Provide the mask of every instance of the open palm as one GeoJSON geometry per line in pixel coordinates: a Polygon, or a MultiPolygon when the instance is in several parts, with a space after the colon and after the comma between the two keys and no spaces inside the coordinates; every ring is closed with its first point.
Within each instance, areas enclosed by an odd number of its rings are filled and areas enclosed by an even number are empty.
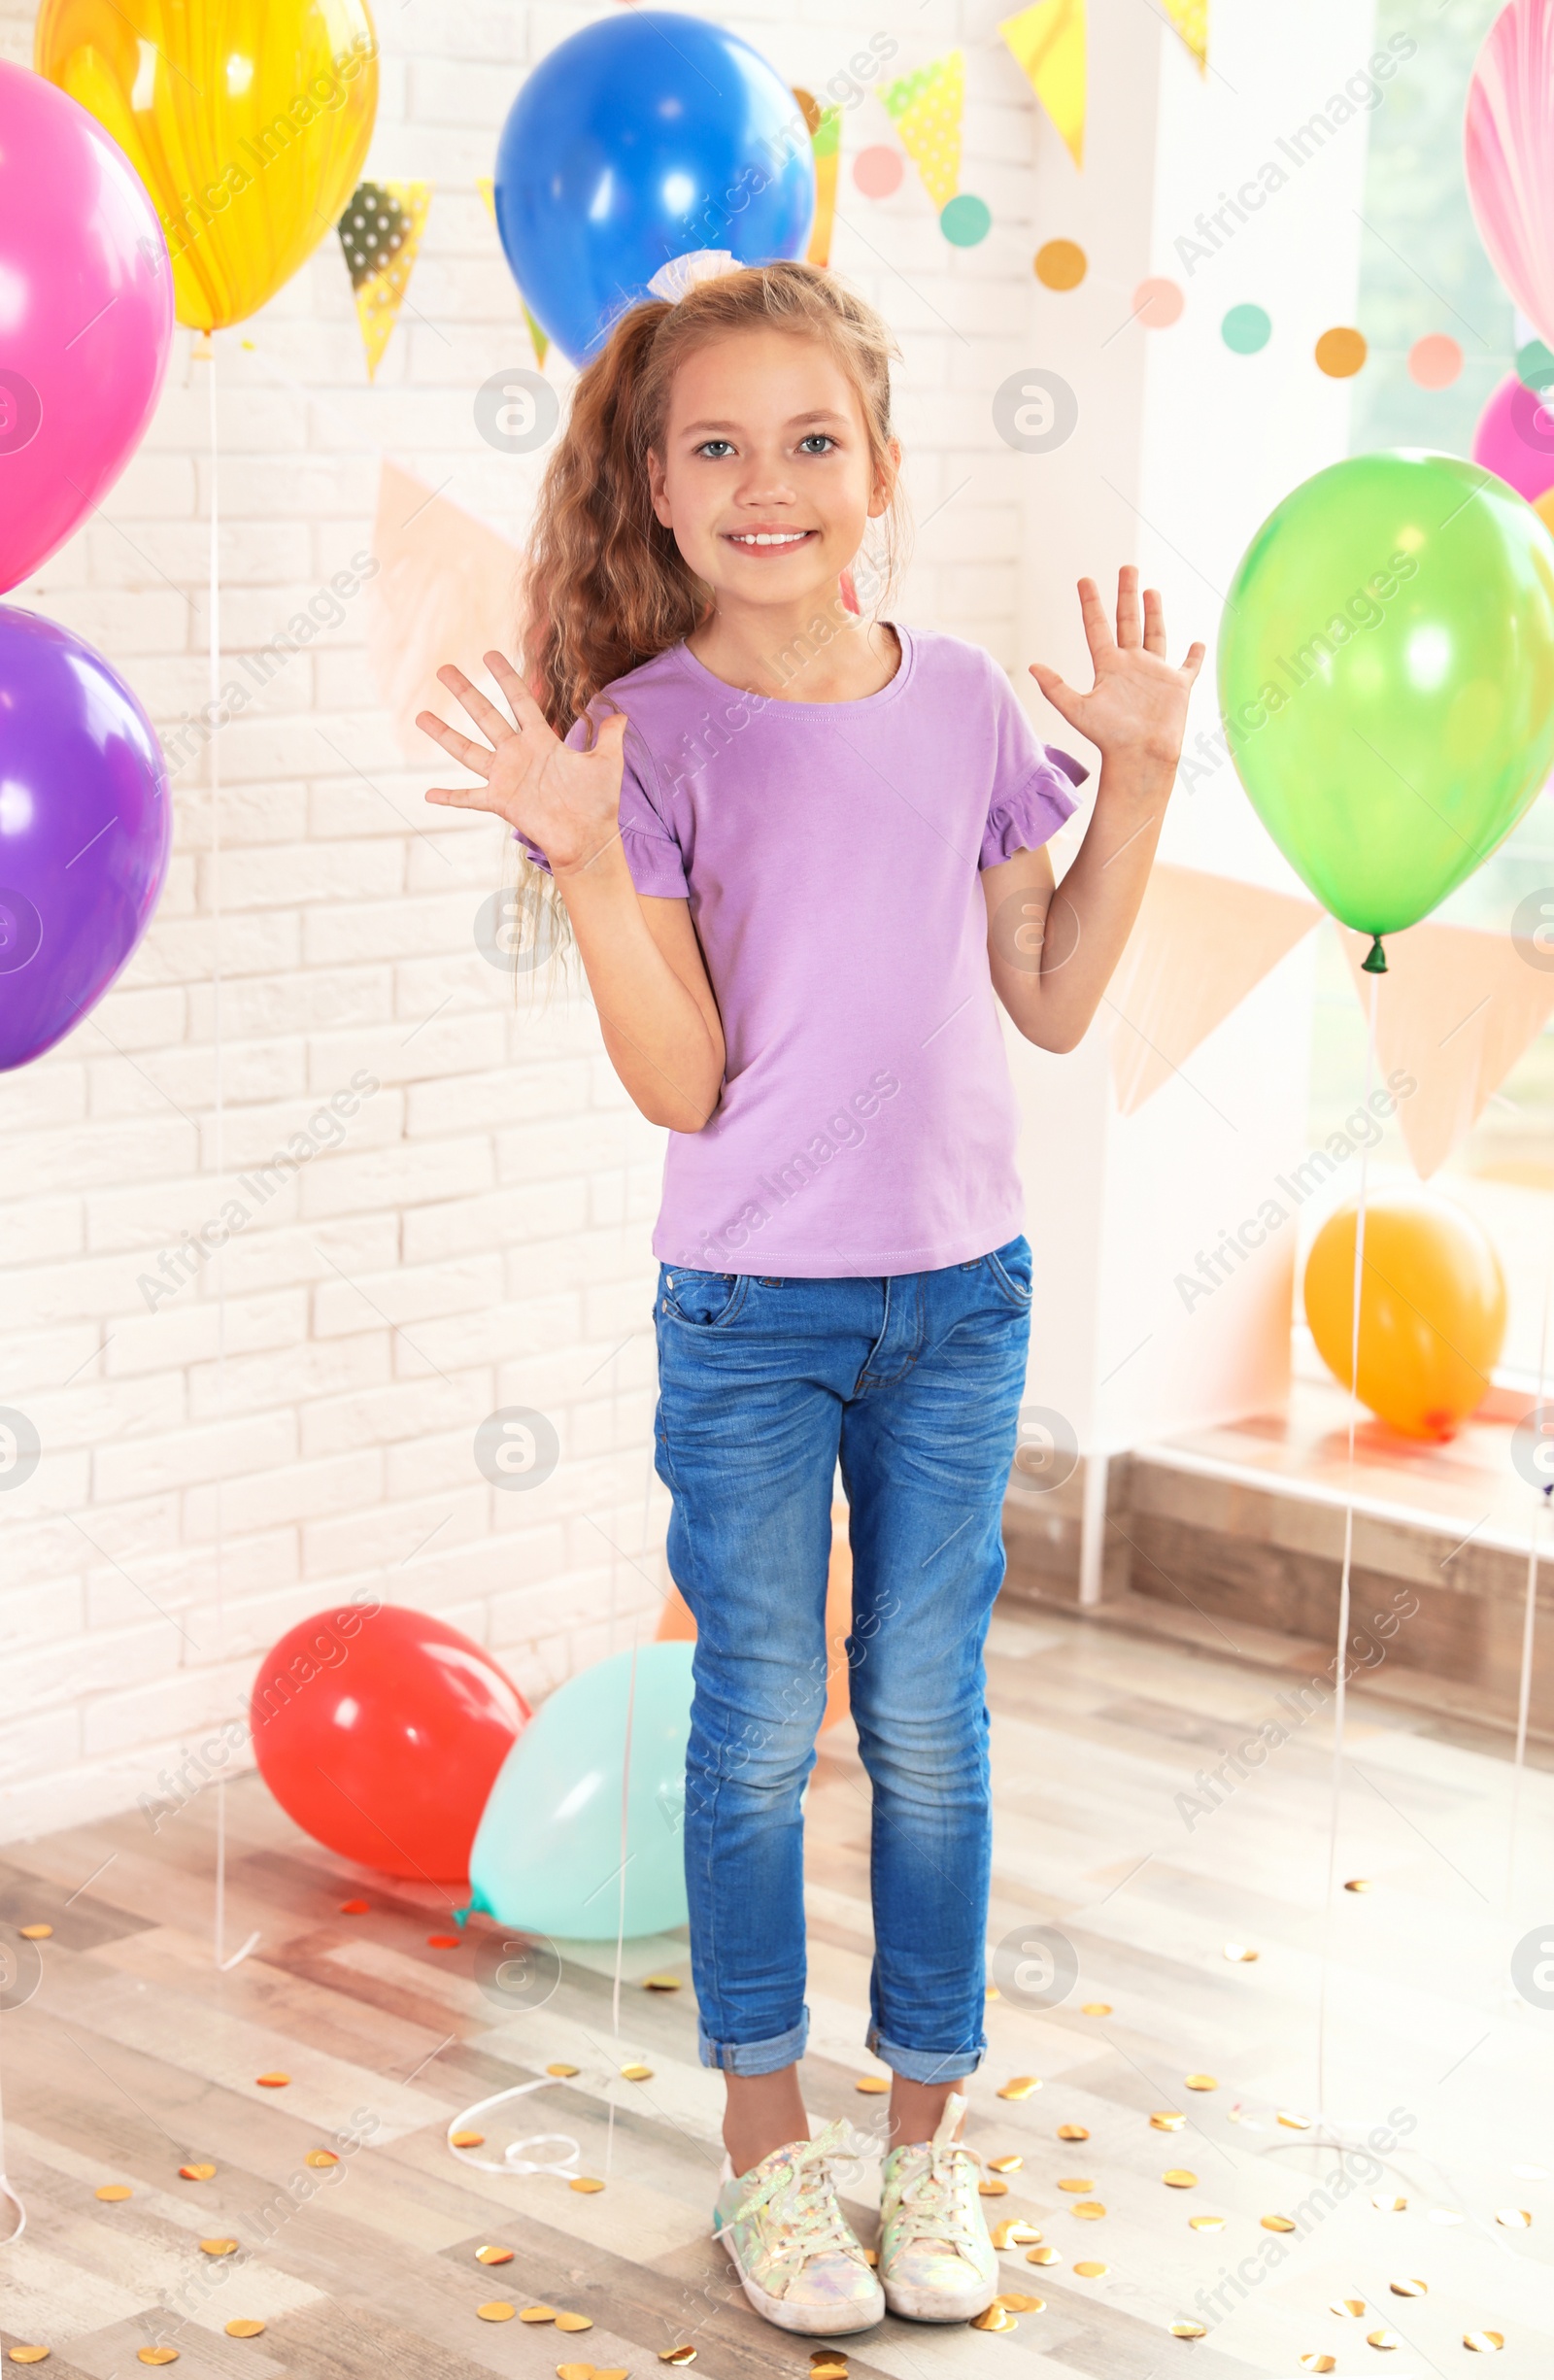
{"type": "Polygon", "coordinates": [[[561,875],[586,865],[618,834],[625,715],[617,711],[602,721],[591,751],[575,751],[556,735],[512,661],[494,650],[484,657],[511,708],[511,720],[455,665],[447,664],[436,672],[488,740],[477,741],[427,710],[417,714],[417,725],[483,782],[472,788],[428,790],[425,799],[440,805],[488,811],[503,818],[543,851],[554,872],[561,875]]]}
{"type": "Polygon", "coordinates": [[[1205,658],[1205,645],[1195,641],[1179,669],[1168,664],[1163,600],[1156,589],[1145,590],[1140,607],[1137,568],[1127,564],[1119,570],[1115,637],[1096,582],[1086,576],[1077,583],[1082,618],[1095,674],[1095,684],[1087,694],[1070,687],[1056,670],[1041,663],[1030,663],[1030,673],[1059,714],[1099,750],[1104,760],[1134,761],[1173,770],[1180,755],[1191,691],[1205,658]]]}

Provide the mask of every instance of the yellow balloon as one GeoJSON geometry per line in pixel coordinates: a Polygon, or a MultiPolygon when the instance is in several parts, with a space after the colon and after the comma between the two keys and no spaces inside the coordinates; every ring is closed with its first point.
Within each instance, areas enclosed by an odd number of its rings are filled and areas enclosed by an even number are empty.
{"type": "Polygon", "coordinates": [[[336,223],[358,181],[372,131],[378,91],[378,41],[364,0],[42,0],[35,35],[34,66],[96,117],[134,163],[159,214],[172,256],[178,321],[208,331],[244,320],[277,291],[336,223]]]}
{"type": "MultiPolygon", "coordinates": [[[[1506,1288],[1495,1248],[1474,1217],[1449,1200],[1424,1188],[1399,1187],[1368,1197],[1360,1308],[1359,1396],[1373,1412],[1408,1437],[1447,1439],[1487,1394],[1503,1341],[1506,1322],[1506,1288]]],[[[1351,1382],[1356,1201],[1336,1208],[1318,1232],[1307,1261],[1303,1294],[1307,1319],[1322,1358],[1346,1388],[1351,1382]]]]}

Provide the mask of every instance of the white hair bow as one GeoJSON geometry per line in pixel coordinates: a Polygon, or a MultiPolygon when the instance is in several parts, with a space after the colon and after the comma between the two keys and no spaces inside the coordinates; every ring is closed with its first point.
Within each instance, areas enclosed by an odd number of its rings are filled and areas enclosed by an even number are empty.
{"type": "Polygon", "coordinates": [[[649,280],[647,287],[657,296],[672,304],[684,297],[688,290],[701,283],[743,269],[739,259],[728,251],[702,249],[684,254],[667,261],[649,280]]]}

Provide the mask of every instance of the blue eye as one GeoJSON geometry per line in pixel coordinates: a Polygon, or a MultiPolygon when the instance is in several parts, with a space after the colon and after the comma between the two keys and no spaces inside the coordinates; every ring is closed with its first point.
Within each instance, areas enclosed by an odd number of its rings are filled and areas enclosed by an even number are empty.
{"type": "Polygon", "coordinates": [[[732,442],[722,438],[713,438],[701,443],[695,451],[700,455],[717,459],[733,452],[732,442]]]}
{"type": "Polygon", "coordinates": [[[827,433],[811,433],[800,442],[799,452],[828,453],[835,449],[836,441],[827,433]]]}

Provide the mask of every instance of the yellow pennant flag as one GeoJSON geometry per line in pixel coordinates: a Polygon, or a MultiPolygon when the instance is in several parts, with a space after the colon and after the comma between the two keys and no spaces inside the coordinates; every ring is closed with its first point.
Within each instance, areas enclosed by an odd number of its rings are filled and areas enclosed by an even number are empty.
{"type": "Polygon", "coordinates": [[[881,99],[936,209],[941,210],[958,192],[960,184],[964,85],[963,53],[958,50],[881,89],[881,99]]]}
{"type": "Polygon", "coordinates": [[[1087,95],[1087,48],[1085,0],[1036,0],[1036,4],[998,23],[999,32],[1073,157],[1076,167],[1082,167],[1087,95]]]}
{"type": "Polygon", "coordinates": [[[1207,0],[1164,0],[1165,11],[1173,27],[1196,59],[1201,72],[1206,72],[1207,29],[1207,0]]]}
{"type": "MultiPolygon", "coordinates": [[[[520,293],[520,303],[529,334],[537,366],[543,368],[550,342],[548,335],[544,332],[520,293]]],[[[493,179],[490,177],[477,177],[476,186],[486,204],[494,226],[496,221],[493,179]]]]}
{"type": "Polygon", "coordinates": [[[839,165],[841,118],[838,106],[822,109],[811,93],[797,85],[793,90],[804,117],[811,137],[816,187],[816,204],[805,260],[823,267],[828,265],[833,225],[839,165]]]}
{"type": "Polygon", "coordinates": [[[352,281],[370,379],[374,378],[407,292],[432,196],[432,185],[415,180],[358,184],[337,225],[352,281]]]}

